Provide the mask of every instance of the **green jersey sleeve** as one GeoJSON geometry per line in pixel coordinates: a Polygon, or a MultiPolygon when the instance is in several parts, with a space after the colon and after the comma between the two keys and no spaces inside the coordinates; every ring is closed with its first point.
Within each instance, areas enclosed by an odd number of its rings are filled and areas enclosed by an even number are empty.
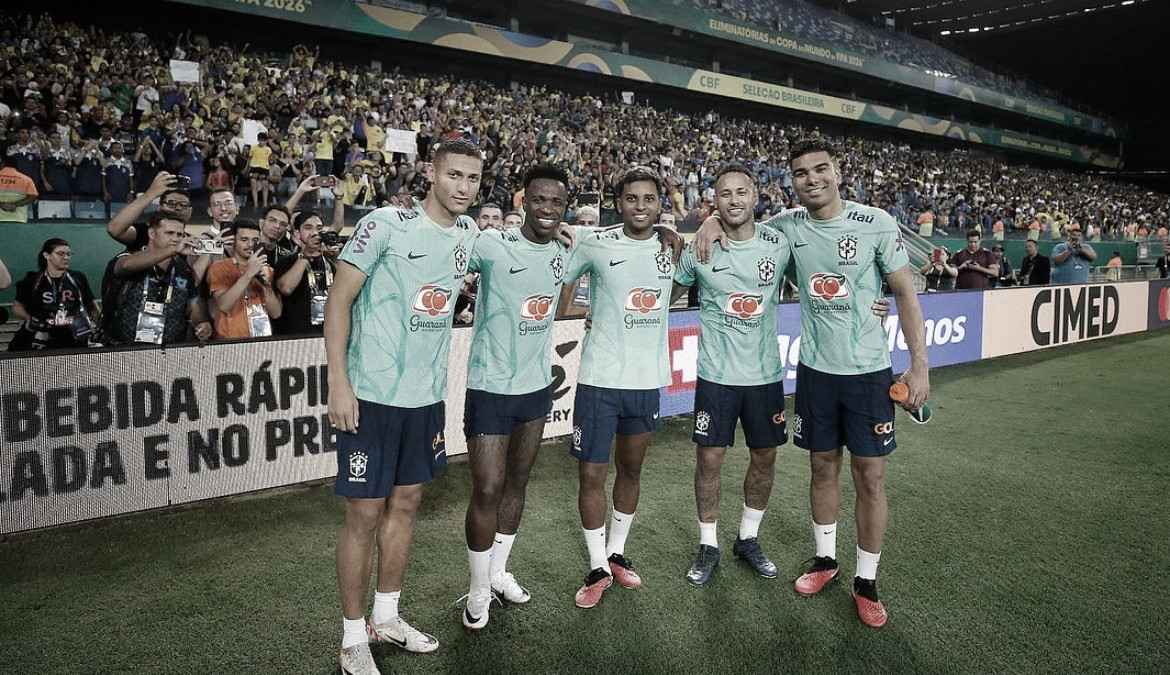
{"type": "Polygon", "coordinates": [[[674,282],[684,286],[693,286],[696,281],[696,271],[697,259],[691,244],[688,244],[681,256],[674,275],[674,282]]]}

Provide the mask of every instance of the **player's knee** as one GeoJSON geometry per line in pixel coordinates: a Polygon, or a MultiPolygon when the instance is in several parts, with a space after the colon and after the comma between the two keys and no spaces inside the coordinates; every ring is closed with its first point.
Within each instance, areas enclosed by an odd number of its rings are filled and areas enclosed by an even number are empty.
{"type": "Polygon", "coordinates": [[[753,468],[760,470],[770,470],[774,465],[777,452],[775,447],[768,448],[750,449],[750,462],[753,468]]]}
{"type": "Polygon", "coordinates": [[[725,452],[724,448],[700,447],[697,451],[697,465],[702,473],[709,473],[713,472],[718,473],[721,469],[725,456],[725,452]]]}
{"type": "Polygon", "coordinates": [[[385,501],[378,499],[351,499],[347,501],[345,520],[345,527],[351,530],[362,532],[371,533],[376,530],[385,512],[385,501]]]}
{"type": "Polygon", "coordinates": [[[819,453],[813,456],[810,464],[811,470],[811,478],[814,483],[836,483],[839,470],[839,464],[834,453],[819,453]],[[832,457],[824,457],[819,455],[824,454],[832,455],[832,457]]]}
{"type": "Polygon", "coordinates": [[[862,465],[854,464],[852,471],[855,488],[859,496],[866,499],[880,496],[884,490],[884,467],[879,464],[871,465],[862,465]]]}
{"type": "Polygon", "coordinates": [[[642,469],[642,462],[640,458],[636,460],[628,458],[619,458],[615,463],[616,469],[618,476],[627,480],[639,481],[642,469]]]}
{"type": "Polygon", "coordinates": [[[423,491],[423,486],[421,485],[399,486],[396,487],[391,500],[391,508],[395,516],[407,515],[412,517],[416,513],[421,502],[423,491]]]}
{"type": "Polygon", "coordinates": [[[503,481],[496,480],[478,481],[473,489],[472,500],[478,506],[489,506],[493,507],[499,504],[503,493],[503,481]]]}
{"type": "Polygon", "coordinates": [[[603,491],[605,486],[607,465],[582,462],[579,472],[579,481],[581,490],[586,492],[603,491]]]}

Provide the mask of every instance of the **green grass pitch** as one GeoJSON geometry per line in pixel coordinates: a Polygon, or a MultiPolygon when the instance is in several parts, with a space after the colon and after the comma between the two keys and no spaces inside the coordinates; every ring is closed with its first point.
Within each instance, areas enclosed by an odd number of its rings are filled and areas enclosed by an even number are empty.
{"type": "MultiPolygon", "coordinates": [[[[647,582],[640,592],[613,588],[596,610],[577,610],[571,601],[587,564],[576,511],[576,467],[561,443],[546,445],[537,463],[510,568],[534,596],[529,606],[493,609],[489,626],[477,636],[463,633],[455,600],[466,591],[467,573],[462,526],[470,486],[466,464],[457,464],[426,492],[402,604],[403,615],[443,643],[433,656],[374,649],[383,672],[685,673],[795,672],[1000,673],[1166,672],[1170,646],[1163,579],[1170,564],[1170,521],[1167,503],[1170,450],[1165,424],[1170,331],[937,370],[933,377],[934,421],[922,428],[899,416],[899,447],[887,469],[891,517],[878,583],[892,617],[878,632],[858,623],[844,582],[811,599],[795,596],[790,582],[811,552],[805,452],[788,445],[781,451],[772,501],[760,533],[765,548],[781,569],[780,579],[760,580],[729,556],[740,509],[746,451],[731,451],[724,473],[720,536],[725,558],[712,586],[694,590],[682,578],[697,545],[689,419],[669,420],[656,438],[644,470],[642,501],[626,550],[647,582]]],[[[329,486],[315,486],[13,538],[0,545],[0,671],[15,673],[327,673],[333,671],[341,632],[332,555],[342,509],[329,486]]],[[[846,577],[853,572],[852,490],[846,472],[838,551],[846,577]]]]}

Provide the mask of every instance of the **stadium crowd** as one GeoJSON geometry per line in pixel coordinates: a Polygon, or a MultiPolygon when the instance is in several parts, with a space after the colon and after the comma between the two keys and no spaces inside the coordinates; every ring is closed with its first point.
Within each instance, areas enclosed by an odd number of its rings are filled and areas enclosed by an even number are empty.
{"type": "Polygon", "coordinates": [[[901,33],[872,26],[844,14],[830,11],[805,0],[673,0],[673,4],[680,7],[686,6],[715,12],[740,20],[784,32],[815,43],[832,45],[836,48],[884,60],[931,74],[937,77],[956,78],[1012,97],[1057,100],[1061,98],[1057,92],[1025,80],[990,71],[939,45],[906,33],[901,33]]]}
{"type": "MultiPolygon", "coordinates": [[[[265,53],[187,33],[165,38],[59,22],[47,16],[10,15],[0,20],[0,136],[5,144],[0,182],[0,220],[24,221],[35,202],[75,205],[88,198],[106,205],[111,233],[136,257],[152,245],[148,231],[167,233],[152,253],[129,264],[112,261],[101,287],[106,297],[112,285],[162,312],[143,273],[147,259],[157,264],[173,259],[189,301],[144,329],[137,309],[103,331],[105,340],[128,342],[149,334],[160,340],[280,334],[281,300],[297,287],[297,321],[314,311],[315,281],[327,288],[328,256],[320,235],[360,212],[388,204],[408,205],[428,190],[424,170],[430,149],[443,138],[466,138],[478,144],[487,156],[479,203],[487,207],[483,226],[518,224],[523,172],[540,161],[566,167],[572,180],[570,219],[594,223],[613,206],[614,175],[632,164],[652,165],[665,180],[663,219],[692,231],[712,209],[714,173],[725,161],[740,160],[755,172],[760,189],[757,219],[797,205],[787,164],[788,144],[798,137],[820,135],[840,149],[844,198],[884,209],[925,236],[973,231],[1000,240],[1015,229],[1034,239],[1060,239],[1077,230],[1087,239],[1167,237],[1169,199],[1123,182],[1019,164],[973,151],[929,149],[886,140],[828,134],[802,125],[718,114],[690,114],[607,95],[575,95],[544,86],[501,87],[488,81],[457,79],[446,74],[379,70],[323,59],[319,49],[298,45],[280,53],[265,53]],[[216,234],[228,239],[227,253],[194,255],[193,243],[172,225],[193,220],[193,199],[206,200],[216,234]],[[175,83],[168,65],[170,58],[200,63],[200,84],[175,83]],[[297,282],[281,283],[282,264],[302,257],[311,239],[313,263],[295,265],[297,282]],[[386,141],[394,130],[414,131],[413,145],[389,150],[386,141]],[[242,210],[248,235],[231,253],[242,210]],[[328,225],[313,209],[321,207],[333,214],[328,225]],[[221,303],[214,284],[232,291],[221,303]],[[217,257],[230,262],[215,273],[217,257]],[[257,317],[263,306],[269,325],[257,317]]],[[[68,242],[50,239],[24,282],[24,298],[45,298],[44,316],[18,312],[56,330],[26,328],[21,346],[76,345],[94,340],[74,318],[93,311],[94,294],[84,276],[67,272],[68,242]],[[65,297],[77,307],[60,308],[65,297]]]]}

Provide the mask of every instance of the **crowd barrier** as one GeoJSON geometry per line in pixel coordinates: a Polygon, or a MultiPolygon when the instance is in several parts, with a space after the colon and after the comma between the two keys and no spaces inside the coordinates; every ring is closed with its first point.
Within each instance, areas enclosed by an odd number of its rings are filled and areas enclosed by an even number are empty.
{"type": "MultiPolygon", "coordinates": [[[[336,474],[335,437],[327,422],[327,382],[323,339],[311,338],[75,353],[0,359],[0,533],[10,533],[209,499],[332,477],[336,474]]],[[[957,292],[921,295],[931,366],[938,367],[1170,326],[1170,281],[1152,281],[957,292]]],[[[672,381],[663,391],[662,415],[680,415],[692,412],[699,330],[697,310],[672,312],[669,337],[672,381]]],[[[555,323],[553,364],[554,400],[545,438],[571,434],[572,407],[585,326],[581,319],[555,323]]],[[[473,328],[455,328],[451,344],[446,440],[450,456],[467,452],[461,428],[467,361],[473,328]]],[[[799,303],[781,305],[776,339],[784,359],[786,392],[794,391],[800,336],[799,303]]],[[[895,305],[884,326],[895,370],[907,368],[908,356],[895,305]]]]}

